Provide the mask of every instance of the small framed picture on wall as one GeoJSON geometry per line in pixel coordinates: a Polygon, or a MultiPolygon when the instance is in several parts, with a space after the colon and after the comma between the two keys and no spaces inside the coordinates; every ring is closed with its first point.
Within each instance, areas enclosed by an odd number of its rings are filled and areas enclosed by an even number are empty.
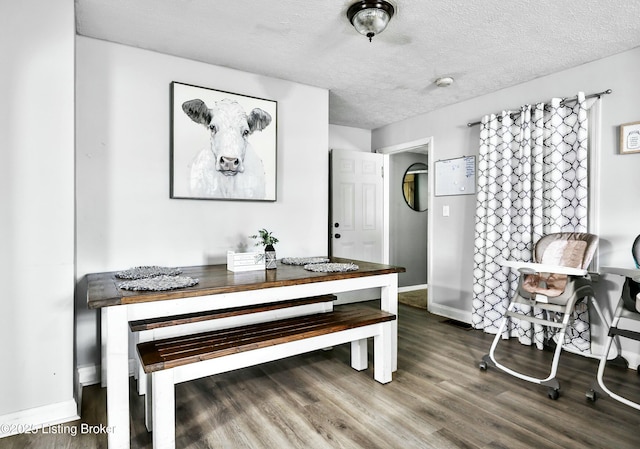
{"type": "Polygon", "coordinates": [[[640,121],[635,121],[637,122],[628,123],[620,125],[620,154],[640,153],[640,121]]]}

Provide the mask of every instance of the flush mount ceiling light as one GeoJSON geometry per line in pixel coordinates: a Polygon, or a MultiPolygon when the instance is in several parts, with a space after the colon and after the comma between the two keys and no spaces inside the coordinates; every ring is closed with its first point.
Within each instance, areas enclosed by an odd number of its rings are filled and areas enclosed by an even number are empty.
{"type": "Polygon", "coordinates": [[[369,38],[370,42],[374,36],[382,32],[387,26],[395,11],[392,4],[383,0],[378,1],[362,0],[351,5],[347,12],[347,16],[350,22],[359,33],[364,35],[369,38]]]}

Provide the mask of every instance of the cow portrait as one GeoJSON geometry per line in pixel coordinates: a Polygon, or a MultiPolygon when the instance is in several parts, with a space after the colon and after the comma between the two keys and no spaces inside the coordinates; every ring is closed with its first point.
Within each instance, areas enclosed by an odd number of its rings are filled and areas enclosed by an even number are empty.
{"type": "Polygon", "coordinates": [[[261,131],[271,123],[270,113],[255,107],[248,115],[236,101],[228,99],[218,101],[210,107],[199,99],[193,99],[182,103],[182,110],[192,121],[203,126],[209,134],[210,146],[200,151],[192,163],[189,183],[191,194],[197,197],[241,198],[246,199],[265,199],[265,173],[263,163],[249,142],[249,138],[255,131],[261,131]]]}

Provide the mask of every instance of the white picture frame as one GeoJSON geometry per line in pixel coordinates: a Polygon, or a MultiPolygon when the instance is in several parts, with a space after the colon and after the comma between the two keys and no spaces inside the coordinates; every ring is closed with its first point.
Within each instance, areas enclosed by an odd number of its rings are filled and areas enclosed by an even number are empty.
{"type": "MultiPolygon", "coordinates": [[[[179,199],[253,201],[277,201],[277,101],[181,83],[173,81],[171,85],[170,170],[170,198],[179,199]],[[212,132],[214,119],[209,116],[221,117],[224,113],[208,115],[206,111],[217,111],[224,108],[224,103],[237,103],[241,124],[232,126],[238,129],[238,136],[224,141],[247,142],[246,152],[238,160],[241,168],[236,171],[226,170],[218,163],[222,154],[216,149],[212,132]],[[197,100],[202,102],[197,114],[188,105],[197,100]],[[256,111],[268,119],[256,125],[254,119],[256,111]],[[239,125],[248,133],[243,139],[239,125]],[[250,125],[247,131],[247,120],[250,125]]],[[[218,123],[219,128],[223,128],[222,123],[218,123]]],[[[223,133],[218,129],[218,135],[223,133]]]]}
{"type": "Polygon", "coordinates": [[[635,122],[620,124],[620,154],[627,154],[640,153],[640,120],[635,122]]]}

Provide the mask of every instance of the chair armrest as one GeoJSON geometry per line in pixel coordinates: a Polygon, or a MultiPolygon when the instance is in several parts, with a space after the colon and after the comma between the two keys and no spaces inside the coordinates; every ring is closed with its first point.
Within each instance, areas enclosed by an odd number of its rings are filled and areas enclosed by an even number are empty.
{"type": "Polygon", "coordinates": [[[613,267],[601,267],[599,272],[606,274],[613,274],[631,278],[636,282],[640,282],[640,269],[629,269],[613,267]]]}
{"type": "Polygon", "coordinates": [[[535,263],[504,260],[499,260],[497,261],[500,265],[518,270],[527,273],[527,272],[565,274],[563,275],[584,276],[588,274],[587,270],[570,267],[535,263]]]}

